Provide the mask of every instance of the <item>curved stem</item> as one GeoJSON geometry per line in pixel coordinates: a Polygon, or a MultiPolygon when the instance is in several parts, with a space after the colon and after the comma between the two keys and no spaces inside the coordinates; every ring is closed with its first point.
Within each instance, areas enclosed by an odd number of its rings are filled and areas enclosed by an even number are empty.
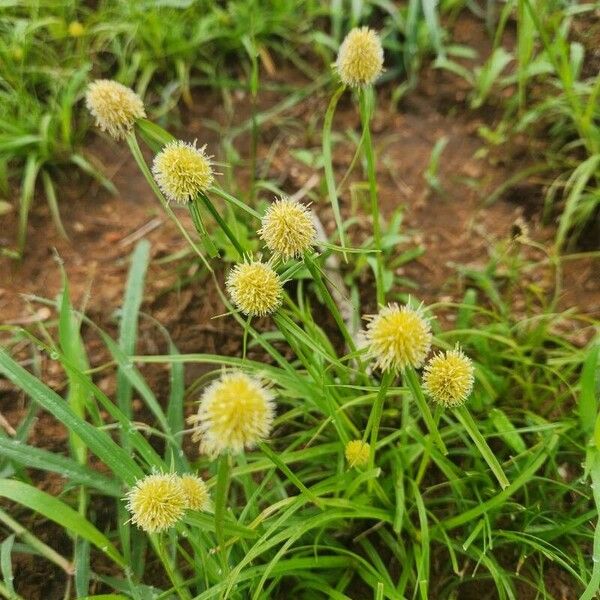
{"type": "Polygon", "coordinates": [[[359,96],[360,114],[363,132],[365,156],[367,163],[367,172],[369,183],[369,191],[370,197],[374,244],[377,253],[375,257],[376,263],[375,276],[376,280],[377,300],[379,305],[385,305],[385,293],[383,275],[383,261],[380,216],[379,210],[377,188],[375,165],[375,157],[370,130],[370,126],[371,108],[368,101],[367,91],[364,87],[359,90],[359,96]]]}
{"type": "Polygon", "coordinates": [[[212,202],[210,200],[204,193],[200,193],[199,198],[228,238],[239,254],[242,260],[244,257],[244,250],[235,236],[212,202]]]}
{"type": "Polygon", "coordinates": [[[329,104],[324,118],[323,129],[323,140],[322,144],[323,162],[326,184],[329,200],[331,204],[345,261],[347,259],[345,252],[345,240],[343,226],[337,193],[333,168],[331,144],[331,130],[333,118],[338,101],[345,90],[345,86],[341,85],[335,92],[332,97],[329,104]]]}

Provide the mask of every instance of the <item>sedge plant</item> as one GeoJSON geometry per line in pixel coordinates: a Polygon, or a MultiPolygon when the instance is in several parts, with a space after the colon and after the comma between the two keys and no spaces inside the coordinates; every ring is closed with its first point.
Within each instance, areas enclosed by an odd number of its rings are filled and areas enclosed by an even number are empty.
{"type": "MultiPolygon", "coordinates": [[[[414,303],[386,304],[382,277],[376,274],[377,314],[369,316],[361,336],[351,335],[324,273],[324,248],[353,256],[353,248],[318,242],[309,208],[285,197],[275,200],[262,215],[220,187],[205,148],[174,137],[147,118],[133,91],[114,87],[99,105],[89,93],[90,109],[108,120],[104,129],[125,140],[149,187],[192,247],[210,267],[211,278],[228,314],[243,330],[244,344],[238,356],[201,353],[181,354],[163,327],[149,321],[168,349],[163,355],[135,355],[142,293],[149,253],[147,242],[140,242],[133,255],[118,342],[72,307],[66,281],[59,302],[47,301],[59,313],[58,343],[41,322],[36,333],[20,331],[33,351],[59,361],[68,383],[66,401],[5,351],[0,351],[0,372],[72,433],[68,457],[22,443],[31,424],[24,424],[16,439],[0,438],[0,454],[6,462],[0,495],[59,524],[74,536],[73,557],[58,556],[34,537],[22,540],[71,576],[74,562],[77,596],[90,597],[91,581],[124,598],[176,597],[181,599],[298,597],[353,598],[366,588],[369,598],[453,598],[471,577],[492,585],[500,598],[515,598],[521,586],[539,590],[550,562],[560,565],[585,600],[591,600],[600,573],[596,562],[599,527],[594,533],[586,523],[597,518],[596,498],[583,483],[566,484],[559,474],[563,460],[573,465],[590,443],[586,471],[597,481],[598,461],[590,424],[598,409],[594,396],[599,345],[580,350],[552,333],[547,321],[543,331],[517,330],[473,302],[471,293],[456,307],[457,328],[442,332],[432,315],[437,308],[414,303]],[[221,231],[239,256],[221,288],[215,253],[206,256],[176,215],[186,207],[207,252],[213,227],[221,231]],[[574,386],[583,394],[581,423],[567,416],[557,420],[525,403],[558,394],[570,399],[574,386]],[[264,256],[250,255],[222,215],[222,204],[253,222],[257,239],[264,241],[264,256]],[[29,484],[26,467],[66,474],[70,488],[59,499],[29,484]],[[145,365],[169,365],[170,389],[167,403],[158,398],[143,374],[145,365]],[[80,338],[83,323],[104,345],[110,360],[92,368],[80,338]],[[117,508],[118,522],[97,526],[90,495],[106,496],[117,508]],[[488,411],[502,385],[524,404],[511,413],[488,411]],[[117,371],[116,403],[94,381],[95,370],[117,371]],[[111,563],[112,575],[105,575],[91,558],[91,545],[111,563]],[[187,384],[184,365],[202,365],[208,372],[187,384]],[[134,392],[143,402],[145,421],[137,420],[132,402],[134,392]],[[138,136],[156,156],[149,167],[138,143],[138,136]],[[537,504],[547,493],[554,505],[540,513],[537,504]],[[92,454],[107,467],[100,473],[88,463],[92,454]],[[507,554],[517,560],[517,570],[504,562],[507,554]],[[123,111],[123,98],[130,98],[133,110],[123,111]],[[73,510],[79,487],[85,495],[73,510]],[[194,450],[183,442],[190,434],[194,450]]],[[[373,226],[379,223],[374,161],[369,130],[368,100],[360,104],[370,183],[373,226]]],[[[368,30],[357,30],[364,42],[353,49],[351,65],[383,65],[376,36],[368,30]]],[[[0,515],[3,524],[22,536],[19,524],[0,515]]],[[[3,544],[3,574],[12,548],[3,544]]],[[[379,246],[380,271],[386,270],[379,246]]]]}

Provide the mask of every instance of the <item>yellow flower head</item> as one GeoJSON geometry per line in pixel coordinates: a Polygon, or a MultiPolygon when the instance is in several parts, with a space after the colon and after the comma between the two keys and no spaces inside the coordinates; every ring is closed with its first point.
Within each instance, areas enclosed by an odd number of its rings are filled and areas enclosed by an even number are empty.
{"type": "Polygon", "coordinates": [[[180,477],[186,500],[186,508],[193,510],[204,511],[210,507],[210,498],[207,486],[202,478],[192,475],[187,474],[180,477]]]}
{"type": "Polygon", "coordinates": [[[282,198],[274,202],[267,210],[262,220],[262,226],[258,233],[265,242],[270,251],[277,257],[287,260],[301,255],[315,242],[316,232],[310,212],[304,205],[288,198],[282,198]]]}
{"type": "Polygon", "coordinates": [[[446,407],[455,407],[464,404],[472,391],[474,380],[474,368],[471,359],[465,355],[457,344],[456,349],[435,355],[424,368],[423,385],[428,395],[436,402],[446,407]]]}
{"type": "Polygon", "coordinates": [[[206,192],[211,185],[214,179],[210,157],[205,154],[205,146],[198,148],[193,144],[179,140],[168,143],[154,159],[152,169],[154,177],[160,188],[169,200],[181,203],[185,203],[194,198],[201,192],[206,192]]]}
{"type": "Polygon", "coordinates": [[[115,81],[109,80],[96,80],[89,85],[86,94],[86,106],[95,119],[96,124],[101,130],[109,133],[113,138],[118,140],[124,138],[133,127],[136,120],[146,116],[142,99],[131,89],[115,81]]]}
{"type": "Polygon", "coordinates": [[[376,32],[366,27],[351,29],[340,46],[335,66],[340,78],[345,85],[356,87],[367,86],[373,84],[382,72],[384,55],[380,39],[376,32]]]}
{"type": "Polygon", "coordinates": [[[152,474],[136,482],[135,486],[126,494],[127,508],[132,515],[131,521],[142,529],[150,533],[160,532],[173,526],[184,514],[187,504],[187,499],[180,478],[174,474],[152,474]]]}
{"type": "Polygon", "coordinates": [[[375,359],[376,365],[383,370],[404,370],[408,365],[418,369],[425,360],[430,350],[432,336],[429,323],[424,316],[422,308],[414,309],[406,305],[401,307],[394,303],[382,308],[377,315],[370,319],[365,334],[369,349],[369,355],[375,359]]]}
{"type": "Polygon", "coordinates": [[[83,36],[85,32],[85,29],[81,22],[77,21],[72,21],[68,27],[68,32],[71,37],[78,38],[83,36]]]}
{"type": "Polygon", "coordinates": [[[250,449],[269,435],[274,414],[274,394],[258,381],[240,372],[227,373],[206,388],[200,399],[198,413],[187,420],[194,426],[193,441],[200,441],[200,451],[214,457],[224,452],[241,453],[245,448],[250,449]]]}
{"type": "Polygon", "coordinates": [[[362,440],[352,440],[347,443],[345,449],[345,456],[348,462],[351,467],[362,466],[366,465],[369,459],[370,445],[362,440]]]}
{"type": "Polygon", "coordinates": [[[237,308],[243,313],[250,316],[261,316],[272,313],[280,306],[282,300],[283,288],[280,278],[269,264],[258,261],[238,263],[229,273],[226,282],[227,290],[237,308]]]}

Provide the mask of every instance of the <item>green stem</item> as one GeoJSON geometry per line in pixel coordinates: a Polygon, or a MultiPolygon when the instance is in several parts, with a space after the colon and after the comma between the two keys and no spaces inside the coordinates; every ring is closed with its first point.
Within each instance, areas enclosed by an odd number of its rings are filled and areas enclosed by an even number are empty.
{"type": "MultiPolygon", "coordinates": [[[[592,568],[592,574],[586,587],[579,600],[591,600],[595,597],[600,586],[600,516],[596,524],[593,541],[592,568]]],[[[589,448],[586,462],[591,463],[590,471],[593,495],[597,512],[600,512],[600,453],[597,448],[589,448]]]]}
{"type": "Polygon", "coordinates": [[[448,451],[442,439],[432,414],[430,410],[420,385],[418,377],[413,367],[409,366],[404,370],[404,379],[414,398],[419,408],[428,430],[442,453],[447,456],[448,451]]]}
{"type": "Polygon", "coordinates": [[[188,233],[174,213],[158,187],[146,163],[138,143],[134,131],[127,135],[127,143],[137,164],[158,200],[167,214],[175,224],[182,234],[185,239],[199,256],[206,267],[211,272],[213,271],[208,262],[191,238],[188,233]]]}
{"type": "MultiPolygon", "coordinates": [[[[376,447],[380,426],[384,404],[388,389],[393,380],[393,374],[386,372],[383,375],[379,390],[371,411],[365,433],[365,438],[370,434],[370,443],[369,456],[367,470],[369,471],[374,468],[376,447]]],[[[369,489],[371,492],[374,481],[370,478],[369,483],[369,489]]]]}
{"type": "Polygon", "coordinates": [[[199,198],[221,228],[236,250],[239,254],[241,259],[243,259],[245,254],[244,250],[235,236],[229,227],[210,200],[204,193],[200,193],[199,198]]]}
{"type": "Polygon", "coordinates": [[[345,240],[342,220],[337,193],[333,168],[331,142],[331,130],[333,118],[338,101],[345,90],[345,86],[341,85],[335,92],[331,99],[325,114],[323,126],[322,149],[325,178],[328,195],[332,208],[344,257],[344,261],[348,259],[345,253],[345,240]]]}
{"type": "Polygon", "coordinates": [[[336,303],[333,299],[327,287],[323,281],[322,273],[310,254],[307,251],[304,255],[304,263],[313,278],[315,284],[319,290],[324,301],[333,317],[351,352],[356,352],[356,346],[336,303]]]}
{"type": "Polygon", "coordinates": [[[259,442],[258,446],[260,449],[271,462],[284,473],[289,480],[313,503],[320,508],[322,507],[322,503],[300,480],[265,442],[259,442]]]}
{"type": "Polygon", "coordinates": [[[198,199],[195,199],[188,204],[191,217],[197,232],[204,245],[206,251],[211,258],[218,257],[218,250],[214,244],[202,220],[198,199]]]}
{"type": "Polygon", "coordinates": [[[217,481],[215,497],[215,527],[217,543],[219,547],[219,554],[222,566],[225,573],[229,573],[229,567],[225,542],[225,535],[224,524],[230,477],[229,454],[223,454],[219,459],[217,477],[217,481]]]}
{"type": "Polygon", "coordinates": [[[182,600],[192,600],[192,596],[186,586],[184,581],[173,560],[169,554],[168,550],[165,546],[162,534],[159,534],[155,536],[151,536],[151,540],[157,555],[161,561],[170,580],[176,592],[181,599],[182,600]]]}
{"type": "Polygon", "coordinates": [[[71,577],[74,573],[74,565],[61,555],[43,542],[10,516],[10,515],[0,508],[0,521],[9,528],[29,546],[36,551],[42,556],[59,567],[71,577]]]}
{"type": "Polygon", "coordinates": [[[496,457],[480,432],[474,420],[466,406],[461,406],[455,409],[455,414],[475,444],[484,459],[496,477],[503,490],[510,485],[510,483],[496,457]]]}
{"type": "Polygon", "coordinates": [[[379,305],[385,305],[385,293],[383,275],[383,261],[380,217],[378,200],[376,174],[375,167],[375,157],[370,130],[370,119],[371,113],[367,93],[372,93],[364,88],[359,89],[359,98],[360,114],[363,133],[365,156],[367,163],[367,172],[369,183],[369,189],[373,227],[373,233],[374,245],[377,252],[375,257],[376,261],[376,267],[375,272],[377,300],[379,305]]]}

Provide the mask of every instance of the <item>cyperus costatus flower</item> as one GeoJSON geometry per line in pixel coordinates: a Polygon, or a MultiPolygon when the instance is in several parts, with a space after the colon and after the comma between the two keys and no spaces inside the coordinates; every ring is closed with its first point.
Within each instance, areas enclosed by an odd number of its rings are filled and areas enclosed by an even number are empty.
{"type": "Polygon", "coordinates": [[[270,264],[257,261],[238,263],[228,274],[226,282],[226,288],[235,306],[243,313],[250,316],[261,316],[272,313],[279,308],[282,300],[283,288],[281,280],[270,264]]]}
{"type": "Polygon", "coordinates": [[[193,425],[193,441],[200,441],[200,451],[213,457],[226,452],[239,453],[246,449],[250,449],[269,435],[275,410],[273,392],[256,379],[236,370],[236,372],[226,373],[206,388],[201,396],[197,414],[189,417],[188,422],[193,425]]]}
{"type": "Polygon", "coordinates": [[[382,72],[384,55],[380,39],[376,32],[366,27],[352,29],[347,35],[340,46],[335,66],[342,82],[346,85],[353,87],[358,87],[372,85],[382,72]]]}
{"type": "Polygon", "coordinates": [[[374,359],[376,366],[384,370],[401,371],[410,366],[416,368],[421,367],[430,351],[432,337],[429,324],[421,307],[414,309],[407,305],[400,307],[394,303],[381,308],[378,314],[370,318],[365,334],[369,356],[374,359]]]}
{"type": "Polygon", "coordinates": [[[185,142],[180,140],[176,140],[166,144],[160,152],[154,158],[152,172],[157,183],[168,200],[184,204],[193,199],[201,192],[206,192],[211,185],[214,179],[210,157],[205,154],[205,146],[197,148],[195,144],[185,142]]]}
{"type": "Polygon", "coordinates": [[[181,519],[187,506],[187,500],[180,478],[175,474],[164,474],[160,473],[150,475],[138,480],[132,489],[126,495],[127,507],[132,516],[131,521],[142,529],[150,533],[158,533],[171,527],[181,519]]]}
{"type": "Polygon", "coordinates": [[[362,466],[366,465],[368,462],[370,450],[369,444],[361,440],[350,440],[345,447],[345,456],[348,462],[351,467],[362,466]]]}
{"type": "Polygon", "coordinates": [[[423,377],[423,385],[426,392],[434,401],[446,407],[455,407],[463,404],[472,392],[474,380],[474,368],[471,359],[464,354],[458,345],[453,350],[437,354],[431,359],[425,367],[423,377]]]}
{"type": "Polygon", "coordinates": [[[136,120],[146,116],[142,99],[131,89],[115,81],[105,79],[93,81],[88,87],[85,99],[87,108],[94,118],[97,126],[117,140],[124,138],[128,132],[132,130],[136,120]]]}
{"type": "Polygon", "coordinates": [[[186,508],[188,509],[200,511],[207,510],[210,506],[210,498],[207,486],[204,480],[200,477],[189,474],[184,474],[180,479],[186,501],[186,508]]]}
{"type": "Polygon", "coordinates": [[[288,198],[283,198],[273,202],[266,212],[262,220],[262,226],[258,233],[274,256],[286,260],[300,256],[311,247],[315,240],[316,232],[310,212],[304,205],[288,198]]]}

